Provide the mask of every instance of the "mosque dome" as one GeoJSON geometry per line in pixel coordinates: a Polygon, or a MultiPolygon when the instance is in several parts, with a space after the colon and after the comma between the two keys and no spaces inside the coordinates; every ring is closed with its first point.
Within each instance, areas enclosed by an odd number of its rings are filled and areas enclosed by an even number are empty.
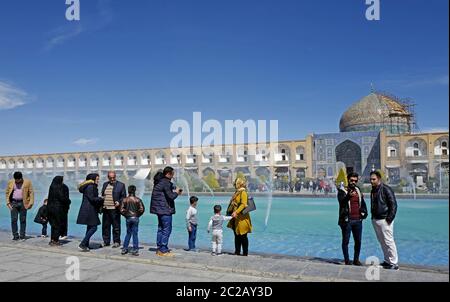
{"type": "Polygon", "coordinates": [[[412,115],[408,110],[407,105],[403,104],[398,100],[393,97],[383,94],[374,92],[363,98],[351,106],[348,110],[344,112],[341,118],[339,127],[341,132],[366,131],[379,131],[383,129],[388,133],[393,134],[406,133],[410,132],[410,128],[412,115]]]}

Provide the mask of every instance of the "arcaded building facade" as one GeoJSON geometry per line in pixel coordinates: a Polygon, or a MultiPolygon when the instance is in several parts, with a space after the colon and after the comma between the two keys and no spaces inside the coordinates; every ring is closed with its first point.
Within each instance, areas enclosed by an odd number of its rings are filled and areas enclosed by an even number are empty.
{"type": "Polygon", "coordinates": [[[8,179],[14,171],[20,170],[26,174],[47,175],[63,174],[70,179],[78,180],[88,173],[94,171],[104,174],[110,170],[115,170],[127,177],[148,178],[164,166],[169,165],[201,178],[213,172],[222,187],[230,186],[235,175],[242,173],[253,179],[272,179],[295,180],[321,178],[334,179],[341,168],[359,173],[366,179],[372,169],[383,169],[391,184],[398,184],[402,178],[412,178],[417,186],[423,186],[431,178],[448,181],[449,162],[448,153],[449,132],[421,133],[414,132],[414,117],[407,104],[385,94],[373,92],[352,105],[343,113],[339,123],[340,132],[325,134],[310,134],[305,139],[279,142],[275,144],[263,146],[245,145],[222,146],[206,151],[199,147],[183,148],[172,150],[168,148],[51,154],[43,154],[8,156],[0,156],[0,180],[8,179]]]}

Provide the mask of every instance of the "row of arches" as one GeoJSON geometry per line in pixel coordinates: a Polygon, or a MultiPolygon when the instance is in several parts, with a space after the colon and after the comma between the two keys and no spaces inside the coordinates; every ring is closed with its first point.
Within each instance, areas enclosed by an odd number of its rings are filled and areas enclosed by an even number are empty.
{"type": "MultiPolygon", "coordinates": [[[[106,153],[100,155],[96,154],[88,156],[83,155],[65,157],[61,156],[53,157],[31,158],[8,159],[10,160],[0,159],[0,169],[32,169],[85,168],[108,167],[137,166],[149,166],[153,163],[156,165],[179,165],[183,164],[190,165],[194,165],[198,163],[207,164],[213,164],[216,160],[219,164],[232,162],[232,156],[231,152],[227,152],[217,155],[212,152],[205,152],[200,156],[193,154],[183,154],[177,151],[171,152],[165,152],[162,150],[153,154],[149,152],[136,153],[132,152],[125,155],[121,153],[114,154],[106,153]]],[[[252,160],[256,162],[269,162],[271,154],[269,150],[260,148],[256,150],[254,159],[250,156],[248,148],[244,147],[239,147],[236,151],[236,163],[242,163],[249,162],[252,160]]],[[[274,160],[278,162],[287,162],[291,160],[291,151],[288,145],[278,145],[278,152],[274,152],[274,160]]],[[[304,147],[298,146],[295,150],[295,161],[305,161],[306,159],[304,147]]]]}
{"type": "MultiPolygon", "coordinates": [[[[418,157],[427,156],[428,152],[428,144],[424,139],[420,138],[415,138],[407,141],[404,147],[405,156],[410,157],[418,157]]],[[[443,136],[435,140],[434,144],[432,145],[433,149],[433,154],[436,156],[444,156],[448,155],[448,148],[449,136],[443,136]]],[[[400,156],[400,143],[395,140],[390,140],[387,145],[387,157],[391,158],[400,156]]]]}

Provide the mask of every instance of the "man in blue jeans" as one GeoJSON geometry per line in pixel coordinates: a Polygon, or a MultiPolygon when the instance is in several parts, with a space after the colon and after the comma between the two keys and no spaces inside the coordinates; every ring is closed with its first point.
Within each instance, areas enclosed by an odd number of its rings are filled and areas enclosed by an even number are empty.
{"type": "Polygon", "coordinates": [[[339,206],[339,219],[338,223],[342,231],[342,249],[344,256],[345,265],[349,265],[353,263],[349,259],[348,247],[350,239],[350,235],[353,234],[354,242],[354,250],[353,265],[362,266],[362,264],[359,259],[361,247],[362,229],[363,228],[362,221],[368,216],[366,204],[364,200],[364,197],[360,190],[357,186],[359,175],[353,172],[348,175],[348,188],[339,188],[338,196],[339,206]]]}
{"type": "Polygon", "coordinates": [[[166,167],[162,172],[158,172],[154,177],[154,186],[151,199],[150,213],[157,215],[158,219],[157,246],[157,250],[156,252],[158,256],[173,256],[168,247],[169,240],[172,230],[172,217],[175,213],[175,200],[183,191],[179,188],[175,188],[174,184],[170,181],[173,179],[175,173],[173,167],[166,167]]]}

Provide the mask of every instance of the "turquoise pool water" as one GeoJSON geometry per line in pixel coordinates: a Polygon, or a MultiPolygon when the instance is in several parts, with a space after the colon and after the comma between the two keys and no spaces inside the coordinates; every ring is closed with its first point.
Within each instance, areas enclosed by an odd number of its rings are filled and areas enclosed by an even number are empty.
{"type": "MultiPolygon", "coordinates": [[[[267,197],[256,197],[258,210],[251,213],[254,228],[254,232],[249,235],[250,245],[250,252],[257,252],[342,259],[342,255],[340,246],[341,236],[340,229],[337,223],[337,200],[330,198],[273,198],[271,212],[267,227],[264,224],[269,201],[267,197]]],[[[395,235],[401,263],[424,265],[448,266],[449,248],[449,200],[399,200],[399,207],[395,227],[395,235]]],[[[199,208],[199,227],[197,243],[198,248],[210,248],[209,237],[206,229],[214,204],[220,204],[226,209],[228,198],[220,197],[200,197],[199,208]]],[[[170,243],[176,245],[187,245],[187,235],[184,218],[189,203],[187,197],[180,197],[177,201],[177,212],[174,218],[174,227],[170,243]]],[[[382,253],[374,233],[370,220],[365,220],[363,230],[363,239],[361,259],[371,256],[377,256],[382,260],[382,253]]],[[[154,243],[156,239],[157,217],[148,213],[150,197],[146,195],[144,199],[147,211],[141,220],[139,235],[142,242],[154,243]]],[[[70,213],[69,235],[82,236],[86,228],[75,224],[80,204],[80,195],[75,193],[71,196],[73,203],[70,213]]],[[[10,230],[10,223],[9,212],[4,204],[0,208],[0,228],[4,230],[10,230]]],[[[38,207],[34,207],[29,215],[27,233],[40,233],[40,225],[35,224],[33,220],[38,207]]],[[[224,235],[224,249],[233,251],[233,233],[227,228],[224,235]]],[[[94,235],[94,240],[101,240],[101,230],[94,235]]],[[[353,244],[351,240],[350,249],[352,255],[353,244]]],[[[122,231],[122,241],[124,236],[124,231],[122,231]]]]}

